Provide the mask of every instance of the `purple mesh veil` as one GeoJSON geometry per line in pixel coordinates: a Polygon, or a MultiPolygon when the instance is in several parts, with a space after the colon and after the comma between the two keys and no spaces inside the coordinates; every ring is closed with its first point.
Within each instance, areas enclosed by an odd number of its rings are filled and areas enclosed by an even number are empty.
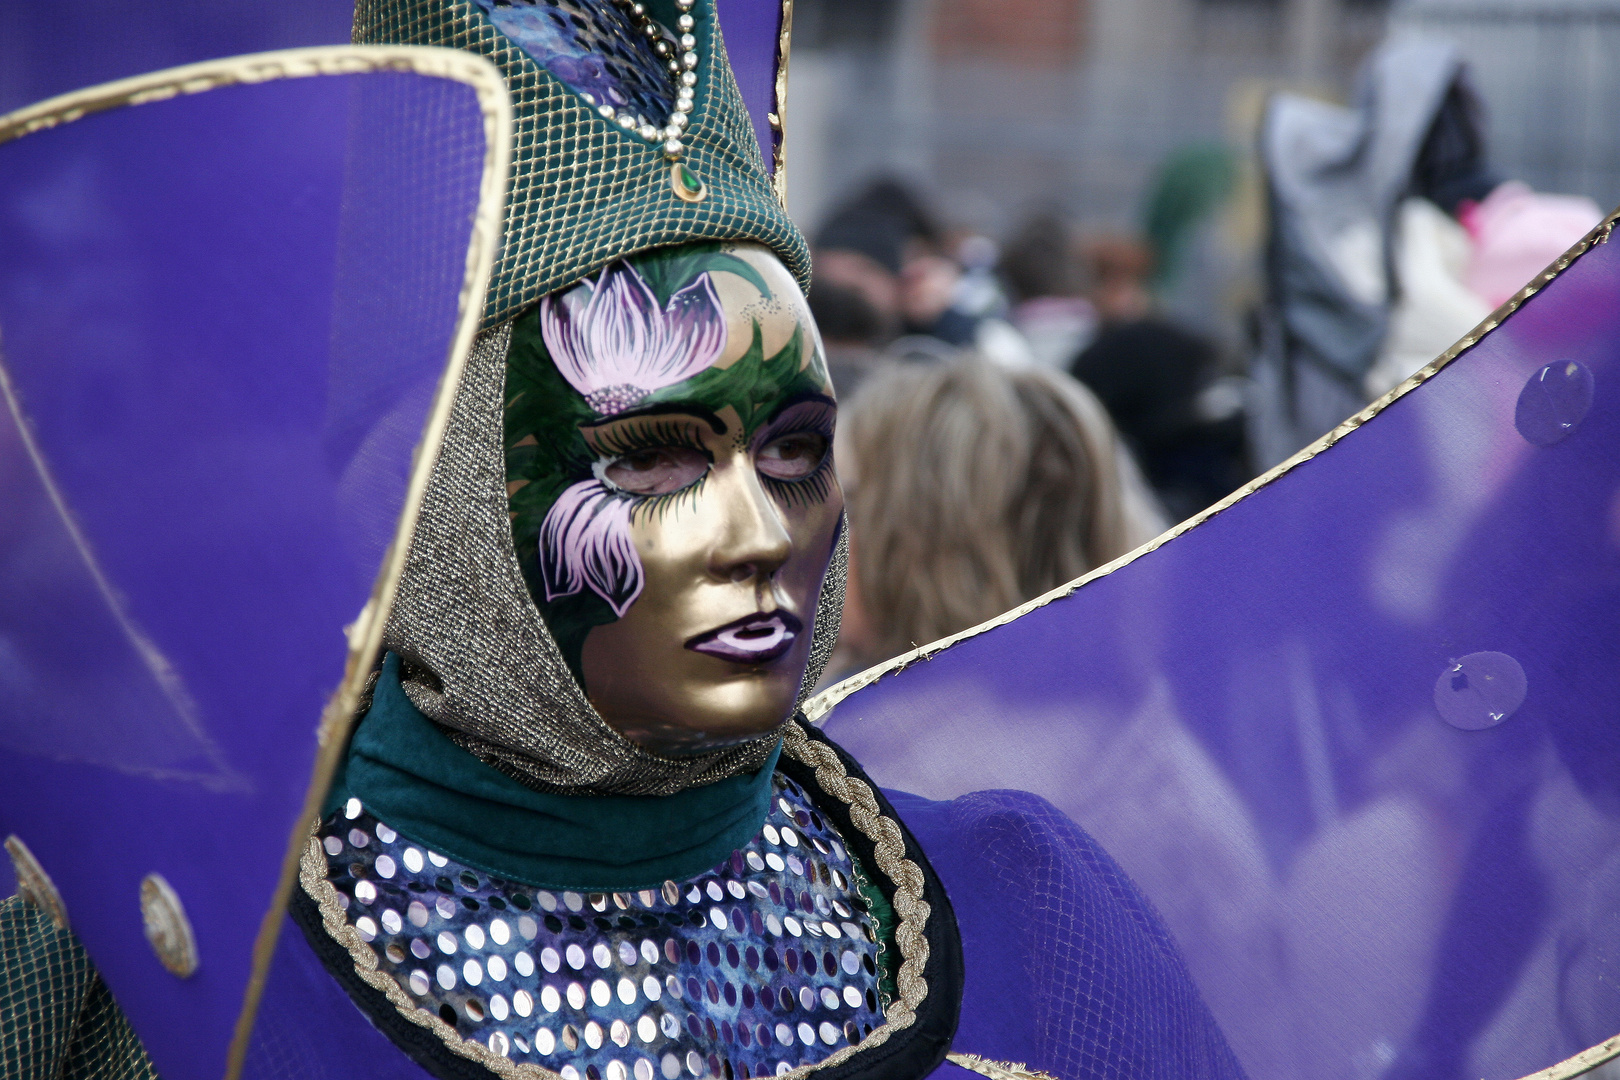
{"type": "MultiPolygon", "coordinates": [[[[1548,1067],[1620,1033],[1620,733],[1613,690],[1620,649],[1620,262],[1605,223],[1571,263],[1486,334],[1207,518],[1017,618],[834,688],[809,707],[882,785],[937,801],[1002,788],[1046,798],[1099,842],[1157,908],[1244,1068],[1256,1080],[1510,1080],[1548,1067]]],[[[1019,974],[1033,1010],[1058,1008],[1084,970],[1019,974]]],[[[957,1051],[995,1041],[965,1004],[957,1051]]],[[[1164,1007],[1149,996],[1098,1004],[1120,1017],[1164,1007]]],[[[1056,934],[1084,935],[1083,920],[1034,907],[1056,934]]],[[[961,851],[929,849],[948,887],[961,851]]]]}

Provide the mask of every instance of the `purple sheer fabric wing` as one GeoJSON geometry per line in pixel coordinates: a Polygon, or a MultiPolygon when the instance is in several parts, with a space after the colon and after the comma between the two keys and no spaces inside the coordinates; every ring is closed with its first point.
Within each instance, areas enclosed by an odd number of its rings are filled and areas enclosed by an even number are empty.
{"type": "Polygon", "coordinates": [[[54,880],[76,930],[166,1078],[219,1077],[244,999],[254,948],[309,789],[322,708],[345,676],[346,630],[367,602],[397,527],[416,448],[450,355],[485,165],[484,111],[472,86],[445,78],[390,72],[285,79],[221,88],[88,115],[0,143],[0,328],[6,389],[0,423],[0,834],[18,834],[54,880]],[[159,873],[182,901],[201,963],[188,979],[169,974],[143,935],[142,880],[159,873]]]}
{"type": "Polygon", "coordinates": [[[775,147],[778,136],[770,121],[770,115],[777,111],[776,85],[779,60],[778,46],[784,8],[784,0],[717,0],[717,8],[729,60],[741,95],[750,116],[768,175],[774,173],[775,147]]]}
{"type": "Polygon", "coordinates": [[[153,4],[145,0],[96,0],[92,3],[62,4],[17,2],[0,5],[0,114],[83,87],[180,65],[266,50],[349,43],[353,19],[353,0],[278,0],[274,3],[216,3],[153,4]]]}
{"type": "MultiPolygon", "coordinates": [[[[839,702],[826,727],[884,785],[938,800],[1001,787],[1043,795],[1101,842],[1161,912],[1207,1002],[1254,1080],[1507,1080],[1542,1069],[1620,1033],[1620,734],[1614,690],[1620,647],[1620,246],[1598,242],[1477,344],[1342,438],[1184,533],[1057,600],[879,679],[839,702]]],[[[1022,989],[1036,1007],[1063,982],[1059,971],[1022,989]]]]}

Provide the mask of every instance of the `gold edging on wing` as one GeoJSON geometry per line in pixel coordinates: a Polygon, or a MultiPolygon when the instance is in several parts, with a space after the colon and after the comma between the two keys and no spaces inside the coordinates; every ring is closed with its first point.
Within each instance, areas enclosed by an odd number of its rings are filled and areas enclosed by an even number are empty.
{"type": "Polygon", "coordinates": [[[1522,1078],[1522,1080],[1566,1080],[1583,1075],[1620,1056],[1620,1034],[1548,1068],[1522,1078]]]}
{"type": "Polygon", "coordinates": [[[1066,598],[1088,583],[1113,572],[1182,535],[1323,452],[1469,350],[1592,247],[1606,242],[1620,217],[1619,208],[1449,349],[1375,402],[1357,412],[1320,439],[1211,506],[1136,549],[1080,577],[985,622],[904,653],[858,673],[809,698],[801,708],[810,722],[820,725],[837,704],[859,690],[918,661],[927,660],[958,643],[1005,624],[1054,601],[1066,598]]]}
{"type": "Polygon", "coordinates": [[[996,1061],[973,1054],[951,1052],[947,1054],[947,1060],[961,1067],[995,1080],[1057,1080],[1052,1075],[1043,1071],[1030,1069],[1022,1063],[996,1061]]]}
{"type": "Polygon", "coordinates": [[[793,0],[781,0],[780,23],[777,44],[777,60],[774,85],[774,109],[768,118],[774,133],[771,183],[775,196],[783,209],[787,209],[786,144],[786,116],[793,7],[793,0]]]}

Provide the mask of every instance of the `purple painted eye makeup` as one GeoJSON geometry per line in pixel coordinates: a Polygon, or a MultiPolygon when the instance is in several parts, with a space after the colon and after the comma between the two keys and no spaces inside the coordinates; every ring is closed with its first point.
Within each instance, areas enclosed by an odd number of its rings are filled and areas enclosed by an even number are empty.
{"type": "Polygon", "coordinates": [[[803,623],[789,611],[778,611],[770,613],[757,612],[689,639],[686,643],[687,649],[740,664],[764,664],[776,660],[788,652],[803,631],[803,623]]]}

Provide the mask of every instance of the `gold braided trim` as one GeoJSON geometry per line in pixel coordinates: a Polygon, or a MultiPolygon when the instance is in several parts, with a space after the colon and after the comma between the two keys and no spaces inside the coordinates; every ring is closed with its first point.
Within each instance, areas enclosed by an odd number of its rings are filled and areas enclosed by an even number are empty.
{"type": "Polygon", "coordinates": [[[806,1077],[818,1069],[838,1065],[862,1050],[882,1044],[894,1034],[916,1022],[916,1009],[926,997],[929,989],[922,973],[930,951],[924,932],[931,907],[923,898],[924,879],[919,866],[905,857],[903,835],[897,822],[884,816],[868,783],[849,776],[831,745],[810,740],[796,720],[785,726],[782,753],[814,769],[816,782],[825,793],[849,806],[852,824],[875,845],[874,862],[894,886],[893,908],[900,920],[894,935],[903,962],[895,977],[899,1000],[889,1003],[885,1010],[886,1021],[855,1046],[846,1046],[815,1065],[801,1066],[783,1075],[790,1080],[806,1077]]]}
{"type": "Polygon", "coordinates": [[[453,1053],[482,1065],[506,1080],[560,1080],[559,1073],[531,1063],[517,1063],[493,1051],[483,1044],[464,1038],[435,1013],[417,1006],[393,977],[380,969],[376,953],[348,921],[335,888],[328,879],[329,866],[324,848],[318,834],[319,820],[311,824],[306,848],[300,863],[300,883],[305,892],[316,902],[325,932],[348,950],[357,974],[369,985],[383,994],[401,1016],[436,1035],[453,1053]]]}
{"type": "Polygon", "coordinates": [[[947,1060],[961,1067],[995,1080],[1057,1080],[1050,1074],[1043,1071],[1029,1069],[1024,1063],[1004,1062],[987,1059],[978,1055],[951,1052],[947,1054],[947,1060]]]}
{"type": "MultiPolygon", "coordinates": [[[[785,1080],[801,1080],[820,1069],[838,1065],[864,1050],[881,1044],[916,1021],[916,1009],[928,993],[922,973],[930,951],[924,930],[931,907],[923,898],[924,879],[920,867],[905,857],[903,836],[897,822],[883,815],[869,785],[848,775],[831,747],[810,740],[796,722],[789,722],[784,737],[784,753],[814,768],[817,782],[827,794],[849,806],[852,823],[875,845],[875,863],[895,886],[893,907],[900,921],[894,937],[903,961],[896,978],[899,999],[885,1008],[885,1022],[857,1044],[843,1047],[817,1063],[802,1065],[782,1075],[785,1080]]],[[[382,993],[402,1017],[436,1035],[453,1053],[484,1066],[505,1080],[560,1080],[560,1074],[534,1063],[517,1063],[461,1035],[434,1012],[418,1007],[393,976],[381,970],[377,954],[351,924],[330,880],[328,857],[318,836],[319,820],[311,824],[299,868],[299,884],[317,905],[325,932],[348,951],[358,975],[369,985],[382,993]]],[[[1027,1080],[1044,1074],[1008,1072],[996,1080],[1027,1080]]]]}
{"type": "Polygon", "coordinates": [[[884,677],[920,661],[927,660],[958,643],[1011,622],[1036,609],[1069,596],[1088,583],[1116,571],[1196,527],[1326,450],[1469,350],[1591,248],[1607,242],[1620,217],[1618,208],[1453,346],[1391,391],[1349,418],[1320,439],[1216,503],[1136,549],[1068,583],[975,626],[901,654],[847,678],[808,699],[801,708],[806,718],[818,726],[842,700],[884,677]]]}

